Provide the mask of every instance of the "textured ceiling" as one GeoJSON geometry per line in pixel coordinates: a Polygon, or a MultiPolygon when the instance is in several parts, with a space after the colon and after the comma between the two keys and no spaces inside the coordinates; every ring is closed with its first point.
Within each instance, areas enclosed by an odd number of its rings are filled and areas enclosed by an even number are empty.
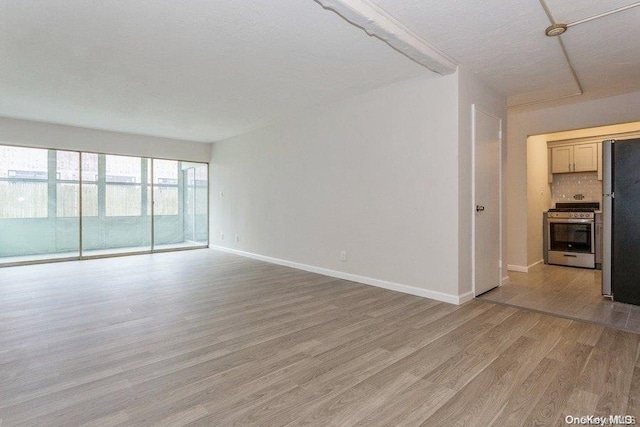
{"type": "Polygon", "coordinates": [[[0,0],[0,115],[94,128],[203,141],[215,141],[253,129],[312,106],[332,101],[417,75],[435,75],[377,40],[368,36],[311,0],[279,0],[273,3],[261,0],[109,0],[97,1],[75,0],[51,0],[29,1],[0,0]]]}
{"type": "MultiPolygon", "coordinates": [[[[192,0],[186,1],[164,0],[36,0],[28,1],[0,0],[0,115],[94,128],[203,141],[214,141],[254,129],[305,109],[418,75],[435,75],[311,0],[192,0]]],[[[549,21],[538,0],[370,0],[507,97],[511,106],[577,94],[578,89],[557,40],[543,36],[549,21]]],[[[640,89],[640,8],[636,8],[572,27],[562,37],[586,94],[604,95],[640,89]]],[[[569,23],[627,5],[633,0],[546,0],[554,20],[569,23]]]]}
{"type": "MultiPolygon", "coordinates": [[[[438,0],[371,0],[408,27],[475,73],[488,84],[508,97],[510,105],[526,104],[575,94],[579,91],[557,40],[544,36],[544,30],[550,23],[539,0],[454,0],[445,2],[438,0]]],[[[640,8],[635,8],[570,28],[562,37],[585,92],[597,91],[602,95],[640,89],[640,8]]],[[[583,19],[633,3],[633,0],[546,0],[554,21],[568,23],[583,19]]]]}

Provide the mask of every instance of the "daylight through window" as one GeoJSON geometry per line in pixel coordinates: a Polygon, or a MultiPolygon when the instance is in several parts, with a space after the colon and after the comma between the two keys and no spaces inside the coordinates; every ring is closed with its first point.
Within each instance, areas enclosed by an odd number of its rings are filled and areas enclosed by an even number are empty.
{"type": "Polygon", "coordinates": [[[0,145],[0,264],[55,258],[71,258],[194,247],[206,247],[208,240],[208,164],[117,155],[17,147],[0,145]]]}

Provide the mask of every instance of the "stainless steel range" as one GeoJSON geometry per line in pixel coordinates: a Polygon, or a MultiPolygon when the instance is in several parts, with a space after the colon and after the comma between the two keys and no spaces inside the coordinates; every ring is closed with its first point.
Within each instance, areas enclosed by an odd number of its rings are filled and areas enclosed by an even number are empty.
{"type": "Polygon", "coordinates": [[[557,203],[556,208],[550,209],[547,214],[547,222],[546,227],[548,251],[547,258],[549,264],[589,268],[595,268],[595,211],[599,209],[599,203],[557,203]]]}

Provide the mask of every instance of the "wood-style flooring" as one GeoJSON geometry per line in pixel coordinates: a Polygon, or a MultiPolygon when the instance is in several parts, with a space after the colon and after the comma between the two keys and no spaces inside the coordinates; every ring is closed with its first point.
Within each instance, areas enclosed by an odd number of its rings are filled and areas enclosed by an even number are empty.
{"type": "Polygon", "coordinates": [[[194,251],[0,269],[0,426],[234,426],[334,425],[345,426],[476,426],[563,425],[565,415],[640,414],[640,335],[478,300],[456,306],[208,250],[194,251]]]}
{"type": "Polygon", "coordinates": [[[640,333],[640,306],[636,306],[612,301],[601,295],[601,271],[597,270],[539,264],[530,269],[529,273],[509,272],[509,282],[502,286],[484,294],[478,298],[488,301],[506,304],[538,311],[568,318],[593,322],[598,324],[640,333]]]}

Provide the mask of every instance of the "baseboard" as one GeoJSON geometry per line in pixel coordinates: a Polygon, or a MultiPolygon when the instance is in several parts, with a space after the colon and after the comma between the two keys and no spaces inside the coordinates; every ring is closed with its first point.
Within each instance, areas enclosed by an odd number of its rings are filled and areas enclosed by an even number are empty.
{"type": "Polygon", "coordinates": [[[509,276],[505,276],[501,278],[500,286],[501,286],[508,282],[509,280],[509,276]]]}
{"type": "Polygon", "coordinates": [[[541,259],[532,264],[527,267],[529,269],[530,269],[535,266],[544,262],[544,259],[541,259]]]}
{"type": "Polygon", "coordinates": [[[512,265],[511,264],[507,265],[507,270],[512,271],[520,272],[524,273],[528,273],[531,268],[535,266],[544,262],[544,261],[545,260],[541,259],[528,266],[512,265]]]}
{"type": "Polygon", "coordinates": [[[270,263],[280,265],[336,278],[360,283],[417,296],[423,297],[443,302],[459,305],[464,303],[474,298],[472,291],[460,295],[455,295],[416,287],[353,274],[295,262],[291,261],[238,250],[219,246],[212,245],[211,249],[233,254],[270,263]]]}
{"type": "Polygon", "coordinates": [[[472,300],[475,297],[473,292],[471,291],[468,292],[463,294],[462,294],[457,297],[458,298],[458,302],[454,304],[456,304],[459,305],[467,302],[472,300]]]}
{"type": "Polygon", "coordinates": [[[509,271],[513,271],[525,273],[528,273],[528,267],[526,266],[514,265],[508,264],[507,266],[507,270],[509,271]]]}

